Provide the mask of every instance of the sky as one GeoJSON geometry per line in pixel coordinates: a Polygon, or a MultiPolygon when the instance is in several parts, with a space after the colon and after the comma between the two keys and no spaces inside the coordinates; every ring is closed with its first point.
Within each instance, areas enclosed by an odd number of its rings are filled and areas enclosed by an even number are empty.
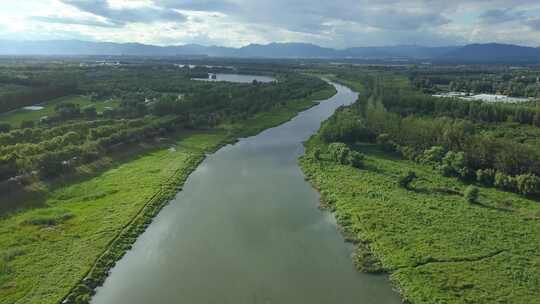
{"type": "Polygon", "coordinates": [[[517,44],[540,47],[540,0],[304,0],[17,0],[0,0],[0,40],[42,40],[73,39],[93,41],[132,42],[159,45],[172,45],[195,44],[239,47],[254,43],[264,44],[272,42],[306,42],[334,48],[362,46],[416,45],[435,46],[457,45],[492,42],[517,44]]]}

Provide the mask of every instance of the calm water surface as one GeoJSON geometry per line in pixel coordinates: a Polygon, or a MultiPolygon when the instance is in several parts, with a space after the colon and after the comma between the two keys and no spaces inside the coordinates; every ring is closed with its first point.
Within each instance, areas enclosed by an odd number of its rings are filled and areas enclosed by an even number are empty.
{"type": "Polygon", "coordinates": [[[214,75],[216,75],[216,79],[208,78],[193,78],[193,80],[206,81],[221,81],[241,83],[252,83],[254,79],[259,82],[266,83],[272,82],[276,80],[275,78],[266,76],[249,75],[237,74],[224,74],[218,73],[214,75]]]}
{"type": "Polygon", "coordinates": [[[207,158],[189,178],[184,188],[168,206],[164,208],[121,261],[117,265],[93,299],[92,304],[137,304],[160,303],[215,304],[272,303],[299,304],[334,303],[377,304],[400,303],[398,295],[393,291],[385,276],[372,276],[355,271],[350,258],[352,247],[346,243],[338,232],[333,215],[317,209],[319,196],[305,180],[296,160],[303,152],[302,142],[319,129],[320,122],[330,116],[338,106],[353,103],[358,95],[343,86],[337,85],[338,95],[300,114],[290,122],[225,147],[207,158]]]}

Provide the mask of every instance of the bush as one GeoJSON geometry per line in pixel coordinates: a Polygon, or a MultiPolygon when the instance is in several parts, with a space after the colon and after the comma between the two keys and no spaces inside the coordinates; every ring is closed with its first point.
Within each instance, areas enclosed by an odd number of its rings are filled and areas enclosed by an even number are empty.
{"type": "Polygon", "coordinates": [[[359,119],[357,113],[352,112],[349,110],[340,109],[322,125],[320,130],[321,138],[327,143],[339,141],[344,142],[349,142],[349,143],[358,141],[367,142],[371,142],[374,136],[366,127],[363,121],[359,119]]]}
{"type": "Polygon", "coordinates": [[[470,187],[467,187],[464,193],[464,197],[467,202],[472,204],[477,202],[479,197],[479,190],[477,187],[473,186],[468,186],[470,187]]]}
{"type": "Polygon", "coordinates": [[[517,184],[517,188],[520,193],[524,195],[536,195],[540,194],[540,178],[537,176],[533,174],[523,174],[525,175],[520,175],[516,177],[517,184]]]}
{"type": "Polygon", "coordinates": [[[333,160],[339,164],[345,165],[348,164],[348,156],[350,152],[350,149],[343,143],[333,143],[329,145],[329,151],[333,160]]]}
{"type": "Polygon", "coordinates": [[[87,118],[92,119],[97,117],[97,111],[95,106],[91,105],[84,107],[82,110],[83,115],[87,118]]]}
{"type": "Polygon", "coordinates": [[[406,159],[412,160],[416,160],[420,154],[417,150],[411,147],[407,146],[400,146],[398,149],[402,156],[406,159]]]}
{"type": "Polygon", "coordinates": [[[440,164],[445,156],[446,152],[444,148],[440,146],[434,146],[429,149],[425,150],[419,159],[422,164],[436,165],[440,164]]]}
{"type": "Polygon", "coordinates": [[[378,136],[377,135],[376,143],[380,146],[383,151],[388,152],[395,152],[396,150],[396,145],[391,139],[390,135],[385,133],[383,133],[378,136]]]}
{"type": "Polygon", "coordinates": [[[320,159],[321,150],[319,148],[315,148],[312,153],[312,155],[313,159],[317,160],[321,160],[320,159]]]}
{"type": "Polygon", "coordinates": [[[402,173],[399,178],[399,186],[404,188],[406,189],[410,189],[410,185],[417,177],[416,173],[413,171],[409,171],[405,173],[402,173]]]}
{"type": "Polygon", "coordinates": [[[0,133],[6,133],[10,131],[11,129],[11,125],[8,123],[4,123],[0,122],[0,133]]]}
{"type": "Polygon", "coordinates": [[[45,226],[54,226],[62,223],[74,217],[72,213],[66,210],[57,208],[50,208],[48,209],[40,209],[29,214],[29,215],[26,219],[22,221],[22,224],[28,225],[45,226]]]}
{"type": "Polygon", "coordinates": [[[465,157],[463,152],[458,152],[448,151],[442,160],[442,163],[440,169],[444,176],[453,176],[458,177],[464,179],[469,176],[470,172],[466,164],[465,157]]]}
{"type": "Polygon", "coordinates": [[[348,164],[353,167],[357,168],[361,168],[363,165],[363,163],[364,155],[356,151],[351,151],[348,155],[348,164]]]}
{"type": "Polygon", "coordinates": [[[20,126],[22,129],[33,128],[35,125],[34,121],[23,121],[20,126]]]}
{"type": "Polygon", "coordinates": [[[491,169],[486,169],[484,170],[480,169],[476,171],[476,180],[481,184],[489,187],[494,185],[495,179],[495,170],[491,169]]]}
{"type": "Polygon", "coordinates": [[[518,192],[517,182],[516,178],[513,177],[505,174],[501,172],[497,172],[495,175],[494,182],[494,186],[500,189],[508,191],[517,192],[518,192]]]}

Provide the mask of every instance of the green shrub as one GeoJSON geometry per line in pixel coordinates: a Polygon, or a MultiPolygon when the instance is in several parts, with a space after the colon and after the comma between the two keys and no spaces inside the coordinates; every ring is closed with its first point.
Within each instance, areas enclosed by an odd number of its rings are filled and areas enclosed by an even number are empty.
{"type": "Polygon", "coordinates": [[[28,217],[22,221],[22,224],[30,225],[43,226],[54,226],[64,222],[74,217],[72,213],[66,210],[57,208],[47,208],[43,209],[40,209],[30,213],[28,217]]]}
{"type": "Polygon", "coordinates": [[[516,177],[518,191],[522,194],[525,195],[536,195],[540,194],[540,177],[537,176],[533,174],[523,174],[525,175],[520,175],[516,177]]]}
{"type": "Polygon", "coordinates": [[[446,154],[446,152],[444,148],[440,146],[434,146],[429,149],[425,150],[421,156],[419,157],[420,163],[425,164],[433,165],[437,165],[441,163],[446,154]]]}
{"type": "Polygon", "coordinates": [[[396,145],[391,139],[390,135],[385,133],[381,133],[383,134],[378,135],[376,139],[376,143],[380,146],[383,151],[388,152],[395,152],[396,150],[396,145]]]}
{"type": "Polygon", "coordinates": [[[21,125],[20,126],[22,129],[33,128],[35,125],[34,121],[28,120],[21,122],[21,125]]]}
{"type": "Polygon", "coordinates": [[[82,108],[82,112],[85,117],[88,118],[92,119],[97,117],[97,112],[96,107],[92,105],[85,106],[87,107],[82,108]]]}
{"type": "Polygon", "coordinates": [[[416,160],[420,154],[418,151],[411,147],[407,146],[401,146],[397,148],[399,149],[399,151],[404,158],[407,159],[412,160],[416,160]]]}
{"type": "Polygon", "coordinates": [[[319,148],[315,148],[312,153],[312,155],[313,159],[318,160],[320,160],[321,150],[319,148]]]}
{"type": "Polygon", "coordinates": [[[516,178],[507,175],[501,172],[497,172],[495,175],[494,180],[494,186],[498,188],[503,190],[516,192],[518,191],[516,178]]]}
{"type": "Polygon", "coordinates": [[[6,133],[10,131],[11,129],[11,125],[8,123],[6,123],[0,122],[0,133],[6,133]]]}
{"type": "Polygon", "coordinates": [[[404,172],[400,175],[399,180],[399,186],[404,188],[406,189],[410,189],[410,185],[417,177],[416,173],[413,171],[407,171],[409,172],[404,172]]]}
{"type": "Polygon", "coordinates": [[[442,160],[442,163],[440,167],[441,172],[445,176],[453,176],[458,177],[464,179],[468,177],[470,173],[465,160],[465,156],[463,152],[458,152],[448,151],[442,160]]]}
{"type": "Polygon", "coordinates": [[[353,151],[349,152],[347,159],[349,165],[355,168],[360,168],[364,165],[363,164],[364,155],[356,151],[353,151]]]}
{"type": "Polygon", "coordinates": [[[476,179],[480,184],[490,187],[488,186],[493,186],[495,181],[495,170],[491,169],[487,169],[483,170],[484,169],[480,169],[476,171],[476,179]]]}
{"type": "Polygon", "coordinates": [[[329,145],[329,151],[333,160],[339,164],[346,165],[348,164],[348,156],[351,151],[350,150],[346,144],[342,143],[333,143],[329,145]]]}
{"type": "Polygon", "coordinates": [[[464,193],[464,197],[467,202],[472,204],[477,202],[479,197],[479,190],[477,187],[473,186],[468,186],[465,191],[464,193]]]}

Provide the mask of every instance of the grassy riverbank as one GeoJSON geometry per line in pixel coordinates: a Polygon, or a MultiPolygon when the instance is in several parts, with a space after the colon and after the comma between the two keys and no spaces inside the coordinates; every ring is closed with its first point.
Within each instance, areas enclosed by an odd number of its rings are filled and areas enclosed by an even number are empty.
{"type": "Polygon", "coordinates": [[[39,208],[19,212],[0,219],[0,303],[57,303],[71,291],[76,291],[71,299],[88,300],[92,287],[102,282],[107,272],[131,245],[169,199],[174,196],[178,189],[207,153],[241,136],[253,135],[265,129],[282,123],[292,118],[300,111],[314,105],[311,100],[325,99],[335,94],[335,90],[326,89],[305,100],[290,102],[287,107],[278,107],[249,120],[224,127],[222,131],[184,133],[170,138],[155,147],[140,149],[149,152],[131,156],[129,160],[110,162],[110,168],[78,181],[60,185],[45,185],[40,199],[39,208]],[[88,278],[72,289],[83,277],[88,278]]]}
{"type": "Polygon", "coordinates": [[[311,157],[302,158],[301,165],[306,175],[314,186],[322,192],[322,203],[333,210],[347,238],[358,243],[357,253],[354,260],[359,269],[383,270],[389,273],[392,280],[401,292],[403,298],[414,303],[537,303],[540,296],[540,256],[538,252],[540,241],[540,204],[518,195],[490,188],[481,188],[479,204],[471,204],[465,201],[462,194],[467,186],[454,178],[446,178],[430,167],[411,162],[381,151],[376,145],[362,144],[352,147],[367,156],[362,169],[340,165],[330,160],[330,156],[326,153],[327,147],[317,136],[306,142],[306,155],[310,155],[316,148],[322,151],[320,162],[311,157]],[[415,171],[419,177],[410,191],[398,186],[400,173],[410,170],[415,171]]]}

